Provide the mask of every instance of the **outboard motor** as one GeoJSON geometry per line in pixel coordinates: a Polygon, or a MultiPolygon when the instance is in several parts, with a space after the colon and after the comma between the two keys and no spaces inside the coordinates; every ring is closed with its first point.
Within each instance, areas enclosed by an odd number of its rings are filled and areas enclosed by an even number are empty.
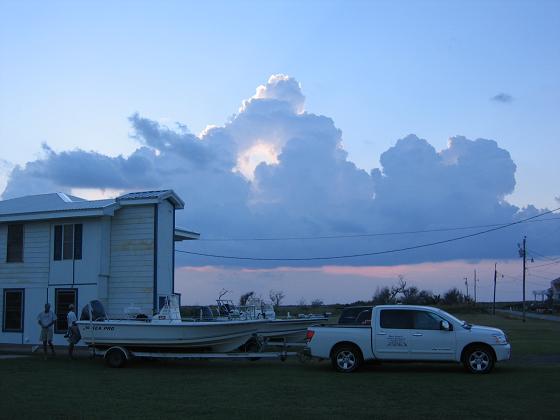
{"type": "Polygon", "coordinates": [[[104,308],[102,304],[99,300],[93,300],[86,304],[83,308],[81,313],[80,320],[104,321],[108,319],[104,308]]]}

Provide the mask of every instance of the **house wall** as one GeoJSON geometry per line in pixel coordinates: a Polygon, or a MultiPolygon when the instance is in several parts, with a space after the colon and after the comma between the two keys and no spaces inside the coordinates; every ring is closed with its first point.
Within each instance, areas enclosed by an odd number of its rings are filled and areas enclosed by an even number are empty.
{"type": "Polygon", "coordinates": [[[49,253],[50,262],[49,285],[97,284],[98,279],[101,255],[101,229],[100,218],[94,218],[92,219],[66,219],[57,221],[53,221],[50,225],[50,239],[49,244],[50,248],[49,253]],[[82,260],[66,260],[54,261],[54,230],[56,225],[71,224],[77,224],[79,223],[83,224],[82,256],[82,260]]]}
{"type": "Polygon", "coordinates": [[[124,310],[130,306],[138,307],[145,313],[151,315],[153,306],[154,274],[154,223],[155,205],[128,205],[116,211],[111,222],[110,257],[110,269],[107,288],[108,295],[106,309],[110,316],[117,318],[125,315],[124,310]]]}
{"type": "Polygon", "coordinates": [[[0,225],[0,281],[4,287],[41,286],[46,286],[48,281],[49,267],[50,262],[49,258],[50,228],[49,223],[28,223],[24,224],[23,263],[6,263],[7,243],[7,224],[0,225]]]}
{"type": "MultiPolygon", "coordinates": [[[[115,212],[114,216],[52,220],[47,222],[29,222],[24,224],[24,252],[23,263],[6,263],[7,241],[7,224],[0,224],[0,343],[38,344],[40,331],[36,317],[48,300],[54,310],[56,288],[78,288],[77,314],[79,318],[81,308],[92,299],[101,299],[110,317],[124,317],[126,307],[137,306],[146,314],[153,314],[154,292],[154,273],[157,273],[156,301],[158,295],[173,293],[173,259],[174,207],[167,199],[159,204],[156,213],[154,204],[126,205],[115,212]],[[54,261],[54,225],[72,223],[83,223],[82,260],[54,261]],[[3,312],[3,291],[6,287],[24,289],[24,333],[1,332],[3,312]],[[157,236],[157,260],[154,254],[156,232],[157,236]],[[157,221],[153,220],[157,212],[157,221]]],[[[55,334],[54,343],[58,345],[68,344],[61,334],[55,334]]]]}
{"type": "Polygon", "coordinates": [[[157,295],[168,295],[173,293],[173,286],[172,282],[173,274],[174,231],[174,207],[167,199],[159,204],[158,213],[158,241],[157,245],[158,249],[157,256],[157,295]]]}
{"type": "Polygon", "coordinates": [[[0,224],[0,294],[0,324],[2,324],[3,310],[3,289],[11,288],[24,289],[24,333],[0,332],[0,343],[17,343],[24,344],[37,342],[39,337],[39,327],[36,320],[37,315],[42,308],[47,298],[47,289],[49,269],[49,242],[50,238],[49,223],[39,222],[37,223],[24,223],[24,234],[23,263],[6,263],[7,243],[7,224],[0,224]]]}

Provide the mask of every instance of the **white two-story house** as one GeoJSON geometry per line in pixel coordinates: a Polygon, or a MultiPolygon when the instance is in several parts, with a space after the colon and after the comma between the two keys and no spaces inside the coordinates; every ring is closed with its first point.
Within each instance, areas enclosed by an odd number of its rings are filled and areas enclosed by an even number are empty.
{"type": "Polygon", "coordinates": [[[55,344],[65,344],[63,336],[66,330],[66,316],[70,302],[76,305],[78,317],[82,307],[92,299],[101,300],[110,316],[124,317],[126,308],[134,306],[149,316],[157,311],[162,303],[163,296],[174,293],[175,241],[198,239],[199,234],[175,227],[175,211],[184,208],[184,202],[171,190],[128,193],[114,199],[98,200],[87,200],[61,193],[36,195],[0,201],[0,320],[1,324],[0,343],[36,344],[40,333],[37,317],[46,302],[50,303],[58,318],[55,328],[55,344]]]}

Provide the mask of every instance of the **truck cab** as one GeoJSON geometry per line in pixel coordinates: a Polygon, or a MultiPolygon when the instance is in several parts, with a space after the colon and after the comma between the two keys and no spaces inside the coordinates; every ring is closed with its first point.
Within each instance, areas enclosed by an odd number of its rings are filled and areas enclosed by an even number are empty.
{"type": "Polygon", "coordinates": [[[462,363],[470,373],[487,373],[491,371],[495,363],[510,358],[511,348],[505,333],[497,328],[471,325],[440,309],[426,306],[404,305],[380,305],[372,308],[370,324],[335,326],[313,326],[308,329],[306,351],[310,356],[325,359],[331,359],[334,368],[341,372],[353,372],[366,360],[393,361],[429,361],[462,363]]]}

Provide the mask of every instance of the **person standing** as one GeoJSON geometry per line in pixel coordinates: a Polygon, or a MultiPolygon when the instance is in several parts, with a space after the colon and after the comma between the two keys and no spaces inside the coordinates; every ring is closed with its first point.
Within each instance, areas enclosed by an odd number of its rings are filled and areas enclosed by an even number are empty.
{"type": "Polygon", "coordinates": [[[68,353],[70,359],[75,359],[73,352],[75,344],[78,343],[81,338],[79,330],[76,323],[77,321],[77,317],[75,313],[75,308],[73,304],[69,304],[69,311],[67,315],[68,333],[67,333],[69,344],[68,353]]]}
{"type": "Polygon", "coordinates": [[[39,325],[41,326],[41,330],[40,339],[43,343],[44,357],[46,361],[47,355],[47,343],[50,347],[54,357],[56,355],[54,347],[52,343],[53,335],[53,326],[57,318],[54,312],[50,308],[50,304],[46,303],[43,311],[37,317],[39,325]]]}

